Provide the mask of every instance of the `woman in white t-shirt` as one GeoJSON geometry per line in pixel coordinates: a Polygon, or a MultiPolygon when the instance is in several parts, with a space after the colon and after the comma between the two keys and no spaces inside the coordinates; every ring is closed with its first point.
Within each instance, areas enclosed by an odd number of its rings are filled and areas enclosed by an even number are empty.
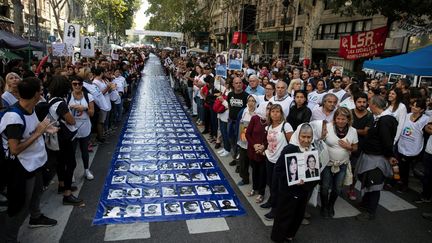
{"type": "Polygon", "coordinates": [[[95,178],[92,173],[89,169],[89,156],[88,149],[90,137],[91,129],[91,124],[90,117],[92,117],[94,113],[94,100],[92,95],[84,91],[83,90],[83,80],[78,77],[73,77],[71,82],[72,86],[72,92],[69,96],[68,101],[68,105],[74,118],[76,122],[76,126],[78,130],[76,137],[73,142],[73,146],[74,154],[79,144],[82,159],[85,171],[85,175],[86,179],[91,180],[95,178]]]}
{"type": "Polygon", "coordinates": [[[111,86],[110,86],[108,81],[107,81],[103,78],[104,70],[103,68],[96,68],[92,70],[92,72],[94,76],[93,83],[100,91],[103,95],[105,99],[107,107],[104,111],[101,106],[100,108],[96,127],[97,133],[97,140],[104,143],[105,139],[103,138],[104,130],[104,125],[106,120],[108,116],[108,113],[111,109],[111,103],[110,96],[111,86]]]}
{"type": "MultiPolygon", "coordinates": [[[[273,177],[273,173],[274,167],[283,149],[288,143],[293,133],[293,129],[290,124],[285,121],[285,117],[282,106],[279,104],[274,104],[266,108],[270,109],[268,120],[270,125],[266,127],[267,135],[266,148],[264,152],[266,159],[266,165],[267,183],[270,188],[270,197],[266,203],[260,206],[263,208],[275,208],[276,198],[275,192],[278,190],[277,183],[273,177]]],[[[273,216],[272,211],[265,217],[272,218],[273,216]]]]}
{"type": "Polygon", "coordinates": [[[389,105],[386,111],[394,117],[395,117],[398,122],[398,125],[394,142],[395,145],[397,141],[398,141],[401,134],[404,121],[405,118],[407,114],[407,110],[406,106],[402,103],[403,95],[401,90],[397,88],[393,88],[395,89],[390,90],[388,94],[388,99],[389,105]]]}
{"type": "Polygon", "coordinates": [[[424,141],[423,136],[425,127],[429,121],[429,117],[424,114],[424,112],[426,109],[426,99],[416,99],[411,105],[411,113],[407,114],[404,120],[400,122],[404,125],[402,125],[402,131],[399,140],[397,144],[399,165],[400,173],[400,190],[405,191],[408,187],[408,182],[410,165],[416,159],[423,149],[424,141]]]}
{"type": "Polygon", "coordinates": [[[334,205],[337,198],[342,192],[343,182],[346,175],[347,165],[350,161],[350,153],[357,150],[358,146],[358,136],[356,130],[351,126],[352,122],[352,114],[346,107],[339,107],[335,112],[333,122],[327,124],[327,129],[328,133],[325,142],[328,147],[329,161],[327,165],[321,173],[321,215],[326,218],[333,217],[334,215],[334,205]],[[328,192],[331,188],[331,193],[328,192]]]}
{"type": "Polygon", "coordinates": [[[308,96],[308,108],[312,110],[313,110],[314,107],[318,105],[321,105],[324,95],[328,93],[325,90],[325,85],[324,80],[321,79],[317,81],[316,86],[316,90],[309,93],[308,96]]]}

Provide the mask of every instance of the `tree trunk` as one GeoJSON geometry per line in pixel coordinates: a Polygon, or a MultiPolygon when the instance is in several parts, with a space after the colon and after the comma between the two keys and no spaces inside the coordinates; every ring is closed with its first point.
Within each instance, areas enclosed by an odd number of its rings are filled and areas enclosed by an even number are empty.
{"type": "Polygon", "coordinates": [[[24,6],[23,5],[21,2],[21,0],[12,0],[13,7],[14,13],[13,19],[15,28],[14,29],[16,35],[22,36],[23,32],[24,32],[23,13],[24,6]]]}
{"type": "MultiPolygon", "coordinates": [[[[310,4],[310,5],[305,4],[306,22],[304,26],[303,44],[304,48],[303,54],[303,58],[311,60],[311,64],[312,62],[312,44],[314,37],[315,34],[319,27],[320,21],[321,16],[324,10],[324,6],[325,6],[324,0],[315,0],[315,6],[311,3],[310,4]]],[[[305,1],[307,2],[311,2],[312,1],[305,1]]]]}

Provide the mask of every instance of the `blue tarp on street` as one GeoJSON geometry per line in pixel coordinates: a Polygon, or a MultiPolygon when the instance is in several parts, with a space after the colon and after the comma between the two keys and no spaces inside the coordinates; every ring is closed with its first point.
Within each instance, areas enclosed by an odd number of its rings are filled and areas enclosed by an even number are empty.
{"type": "Polygon", "coordinates": [[[426,47],[404,54],[392,57],[382,59],[378,60],[373,60],[365,61],[362,68],[367,68],[385,72],[402,74],[409,75],[428,76],[432,76],[432,45],[426,47]]]}
{"type": "Polygon", "coordinates": [[[122,134],[111,163],[111,167],[104,186],[100,201],[93,223],[97,225],[104,224],[119,224],[123,223],[180,220],[233,216],[241,215],[245,212],[235,194],[199,132],[185,112],[182,105],[169,85],[167,77],[162,75],[162,69],[158,58],[151,55],[146,67],[143,78],[137,90],[129,116],[123,129],[122,134]]]}

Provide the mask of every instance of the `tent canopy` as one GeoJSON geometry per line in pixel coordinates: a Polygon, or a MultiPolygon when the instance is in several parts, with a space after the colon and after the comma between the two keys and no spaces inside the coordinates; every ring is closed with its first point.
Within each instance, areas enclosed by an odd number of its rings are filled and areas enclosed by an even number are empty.
{"type": "Polygon", "coordinates": [[[46,48],[44,46],[42,43],[30,41],[30,44],[28,40],[9,32],[2,30],[0,30],[0,46],[3,48],[12,49],[10,50],[28,49],[42,51],[46,48]]]}
{"type": "Polygon", "coordinates": [[[432,56],[432,45],[426,47],[404,54],[392,57],[382,59],[378,60],[373,60],[365,61],[362,68],[367,68],[386,72],[393,73],[403,74],[407,75],[428,76],[432,76],[432,64],[431,60],[432,56]]]}

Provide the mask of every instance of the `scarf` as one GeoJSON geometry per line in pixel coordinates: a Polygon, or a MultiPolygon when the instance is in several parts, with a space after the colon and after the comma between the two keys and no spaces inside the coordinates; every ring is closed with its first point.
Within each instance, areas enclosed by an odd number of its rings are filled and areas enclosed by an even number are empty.
{"type": "Polygon", "coordinates": [[[341,130],[337,128],[336,124],[334,124],[334,130],[338,138],[340,139],[344,138],[347,134],[349,129],[349,125],[348,124],[341,130]]]}

